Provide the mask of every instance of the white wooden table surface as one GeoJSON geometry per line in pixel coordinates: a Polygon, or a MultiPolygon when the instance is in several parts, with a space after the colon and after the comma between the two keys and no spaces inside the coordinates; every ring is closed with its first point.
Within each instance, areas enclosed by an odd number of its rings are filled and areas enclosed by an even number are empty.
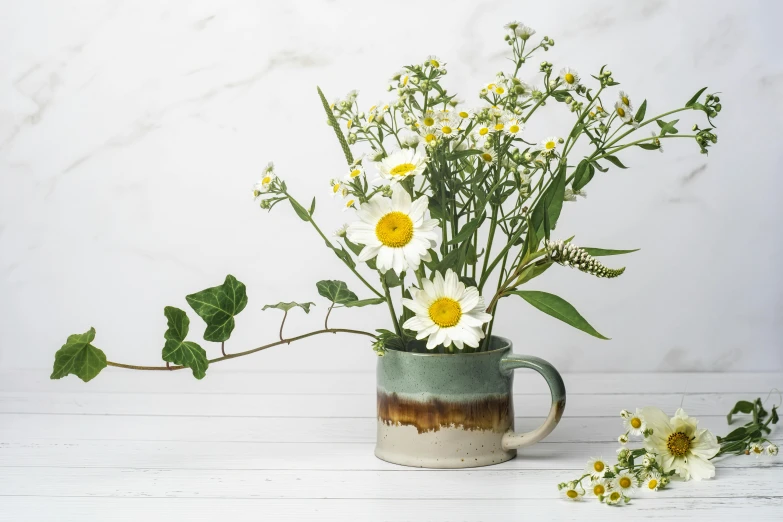
{"type": "MultiPolygon", "coordinates": [[[[783,374],[567,374],[568,403],[561,425],[543,442],[521,452],[515,460],[496,466],[464,470],[419,470],[392,465],[374,458],[375,416],[374,374],[369,372],[320,374],[214,371],[201,383],[182,372],[145,374],[110,369],[87,386],[72,377],[51,383],[41,372],[0,373],[0,521],[140,521],[205,520],[250,521],[266,520],[445,521],[680,519],[701,520],[783,520],[783,458],[732,457],[718,462],[717,478],[706,482],[673,483],[667,491],[637,495],[631,506],[614,508],[587,501],[575,503],[559,499],[556,483],[577,476],[590,456],[613,457],[621,428],[620,409],[656,405],[671,413],[680,405],[718,435],[728,433],[725,415],[738,399],[766,398],[771,388],[783,389],[783,374]]],[[[534,428],[548,411],[550,401],[543,380],[531,372],[516,372],[515,397],[518,429],[534,428]]],[[[771,436],[783,443],[783,428],[771,436]]]]}

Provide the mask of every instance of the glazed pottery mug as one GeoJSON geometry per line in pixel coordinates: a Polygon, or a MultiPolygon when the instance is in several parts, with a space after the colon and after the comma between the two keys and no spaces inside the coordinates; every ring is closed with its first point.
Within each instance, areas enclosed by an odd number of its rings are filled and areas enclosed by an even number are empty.
{"type": "Polygon", "coordinates": [[[488,351],[469,353],[460,352],[449,354],[427,351],[419,341],[409,344],[409,351],[390,350],[377,360],[377,441],[375,455],[382,460],[408,466],[436,468],[457,468],[483,466],[500,463],[514,458],[518,448],[538,442],[549,434],[559,422],[565,408],[566,392],[562,378],[552,365],[537,357],[513,354],[511,342],[507,339],[493,336],[488,351]],[[552,403],[548,417],[540,427],[528,433],[514,432],[513,369],[530,368],[542,375],[550,387],[552,403]]]}

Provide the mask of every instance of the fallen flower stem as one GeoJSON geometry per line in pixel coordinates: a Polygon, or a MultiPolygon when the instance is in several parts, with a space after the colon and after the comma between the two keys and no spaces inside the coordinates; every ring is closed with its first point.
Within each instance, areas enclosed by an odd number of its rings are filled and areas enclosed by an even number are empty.
{"type": "MultiPolygon", "coordinates": [[[[309,337],[326,333],[348,333],[368,336],[376,339],[376,335],[368,332],[358,330],[339,328],[330,328],[317,330],[291,338],[285,339],[242,352],[234,353],[215,358],[208,361],[211,364],[252,354],[282,344],[286,344],[309,337]]],[[[183,366],[140,366],[107,361],[107,365],[109,366],[133,370],[157,371],[176,370],[180,370],[186,368],[183,366]]]]}

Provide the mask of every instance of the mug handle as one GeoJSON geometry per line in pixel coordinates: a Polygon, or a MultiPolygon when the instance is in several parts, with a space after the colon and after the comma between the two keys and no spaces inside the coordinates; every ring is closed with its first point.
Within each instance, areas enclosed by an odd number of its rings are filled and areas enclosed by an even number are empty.
{"type": "Polygon", "coordinates": [[[514,369],[527,368],[534,370],[543,376],[550,388],[552,401],[550,412],[543,424],[533,431],[522,433],[511,431],[506,432],[502,438],[502,450],[510,450],[533,444],[541,440],[551,433],[562,417],[565,408],[566,398],[566,392],[564,383],[558,371],[548,362],[537,357],[524,355],[509,354],[500,360],[500,371],[505,375],[510,374],[514,369]]]}

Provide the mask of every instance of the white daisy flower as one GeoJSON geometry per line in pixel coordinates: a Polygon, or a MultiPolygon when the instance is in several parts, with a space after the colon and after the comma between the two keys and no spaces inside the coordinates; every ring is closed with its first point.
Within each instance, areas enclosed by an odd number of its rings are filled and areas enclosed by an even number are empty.
{"type": "Polygon", "coordinates": [[[332,179],[330,182],[330,188],[331,186],[330,192],[332,197],[339,198],[344,198],[347,194],[347,190],[340,181],[336,179],[332,179]]]}
{"type": "Polygon", "coordinates": [[[448,138],[453,137],[457,134],[458,130],[458,122],[453,121],[450,117],[446,117],[442,119],[439,118],[436,124],[435,128],[438,135],[444,138],[448,138]]]}
{"type": "Polygon", "coordinates": [[[633,106],[629,95],[624,91],[620,91],[619,96],[619,102],[623,104],[629,111],[633,111],[634,107],[633,106]]]}
{"type": "Polygon", "coordinates": [[[347,229],[349,225],[350,224],[346,223],[337,229],[336,229],[333,235],[337,238],[341,238],[346,237],[347,229]]]}
{"type": "Polygon", "coordinates": [[[360,178],[364,175],[364,168],[360,165],[353,166],[345,177],[345,180],[350,181],[360,178]]]}
{"type": "Polygon", "coordinates": [[[578,72],[572,68],[566,67],[561,70],[559,76],[563,82],[563,87],[567,90],[575,90],[579,86],[579,82],[580,78],[578,72]]]}
{"type": "Polygon", "coordinates": [[[651,491],[657,491],[661,486],[661,477],[659,473],[655,472],[650,472],[647,476],[644,483],[644,489],[651,491]]]}
{"type": "Polygon", "coordinates": [[[380,162],[379,169],[381,177],[394,183],[402,180],[410,176],[415,176],[420,174],[425,170],[427,158],[415,149],[406,148],[396,151],[391,154],[380,162]]]}
{"type": "Polygon", "coordinates": [[[436,121],[436,116],[433,110],[427,110],[422,116],[419,122],[420,126],[426,128],[434,128],[436,121]]]}
{"type": "Polygon", "coordinates": [[[624,495],[626,495],[634,490],[636,486],[636,477],[627,471],[624,470],[617,474],[612,480],[611,485],[612,490],[619,491],[624,495]]]}
{"type": "Polygon", "coordinates": [[[546,138],[539,143],[538,148],[541,151],[541,155],[548,156],[556,154],[559,142],[559,138],[554,136],[546,138]]]}
{"type": "Polygon", "coordinates": [[[606,472],[609,471],[609,467],[607,463],[601,458],[592,458],[587,464],[585,470],[594,479],[603,478],[606,472]]]}
{"type": "Polygon", "coordinates": [[[471,116],[473,112],[471,109],[460,108],[456,108],[455,111],[454,115],[455,117],[460,119],[461,120],[469,119],[471,116]]]}
{"type": "Polygon", "coordinates": [[[485,88],[488,91],[497,95],[502,95],[506,93],[506,89],[505,85],[501,82],[494,82],[486,85],[485,88]]]}
{"type": "Polygon", "coordinates": [[[358,257],[361,262],[376,258],[377,269],[383,274],[391,269],[399,275],[405,271],[418,269],[422,259],[430,260],[429,249],[435,247],[438,234],[436,230],[438,221],[428,217],[428,198],[423,196],[412,202],[410,196],[404,188],[396,184],[392,189],[392,198],[376,195],[356,213],[360,221],[352,223],[347,230],[347,236],[350,241],[364,246],[358,257]]]}
{"type": "Polygon", "coordinates": [[[438,135],[434,127],[428,127],[420,126],[418,129],[419,134],[421,137],[425,145],[435,145],[438,139],[438,135]]]}
{"type": "Polygon", "coordinates": [[[627,123],[631,123],[633,120],[633,115],[630,109],[619,100],[615,104],[615,109],[617,114],[623,122],[627,123]]]}
{"type": "Polygon", "coordinates": [[[505,28],[510,30],[515,36],[520,38],[526,40],[536,33],[535,30],[517,21],[512,21],[504,26],[505,28]]]}
{"type": "Polygon", "coordinates": [[[609,486],[606,480],[601,478],[593,480],[587,490],[587,494],[593,497],[600,497],[605,496],[608,491],[609,486]]]}
{"type": "Polygon", "coordinates": [[[478,156],[479,160],[486,165],[494,164],[497,160],[497,154],[493,147],[488,149],[482,149],[482,152],[478,156]]]}
{"type": "Polygon", "coordinates": [[[486,306],[476,287],[466,287],[459,279],[456,273],[449,269],[444,276],[440,272],[436,272],[433,281],[423,280],[421,290],[414,287],[410,289],[412,299],[403,299],[403,305],[417,314],[405,322],[404,328],[415,331],[417,340],[427,338],[426,349],[433,349],[441,344],[448,348],[452,343],[459,349],[463,349],[464,345],[477,348],[484,335],[481,326],[491,320],[492,316],[484,311],[486,306]]]}
{"type": "Polygon", "coordinates": [[[623,494],[618,491],[611,491],[605,498],[605,502],[610,505],[615,505],[619,503],[619,502],[623,500],[623,494]]]}
{"type": "Polygon", "coordinates": [[[779,452],[779,450],[778,446],[772,443],[771,443],[766,447],[766,451],[768,455],[773,456],[777,456],[779,452]]]}
{"type": "Polygon", "coordinates": [[[260,195],[269,192],[275,179],[278,178],[274,172],[274,166],[272,162],[271,162],[265,167],[261,180],[256,183],[253,188],[254,196],[256,198],[260,195]]]}
{"type": "Polygon", "coordinates": [[[477,137],[481,138],[485,138],[491,131],[490,124],[488,123],[480,123],[475,127],[473,131],[477,137]]]}
{"type": "Polygon", "coordinates": [[[636,413],[625,417],[624,421],[624,425],[627,433],[637,436],[641,436],[646,429],[646,424],[643,415],[641,414],[641,410],[637,408],[636,413]]]}
{"type": "Polygon", "coordinates": [[[346,202],[343,208],[343,211],[346,211],[350,209],[359,210],[360,210],[361,207],[359,201],[353,198],[349,198],[346,202]]]}
{"type": "Polygon", "coordinates": [[[688,416],[682,409],[678,409],[674,417],[670,419],[660,409],[653,407],[648,407],[641,410],[648,428],[652,432],[644,441],[646,449],[659,455],[659,461],[664,472],[674,470],[685,480],[692,478],[696,480],[711,478],[715,475],[715,468],[709,459],[716,455],[720,448],[714,435],[706,429],[697,429],[698,422],[688,416]]]}
{"type": "Polygon", "coordinates": [[[580,500],[583,494],[583,491],[578,490],[575,483],[571,482],[564,487],[560,490],[561,494],[565,499],[569,500],[576,501],[580,500]]]}
{"type": "Polygon", "coordinates": [[[583,198],[587,197],[586,191],[582,190],[578,190],[574,191],[571,187],[565,189],[563,197],[564,201],[573,202],[577,202],[577,195],[583,198]]]}
{"type": "Polygon", "coordinates": [[[524,124],[518,117],[513,117],[508,120],[504,129],[505,133],[511,136],[516,136],[520,134],[524,128],[524,124]]]}
{"type": "Polygon", "coordinates": [[[436,56],[434,55],[429,55],[426,59],[424,63],[425,66],[429,66],[435,68],[440,68],[446,65],[445,63],[436,56]]]}
{"type": "Polygon", "coordinates": [[[618,444],[619,442],[622,446],[623,445],[627,444],[629,439],[628,438],[627,434],[623,434],[619,436],[618,437],[618,444]]]}
{"type": "Polygon", "coordinates": [[[764,455],[765,454],[765,450],[763,446],[761,444],[757,443],[753,443],[750,447],[749,451],[751,455],[755,455],[756,457],[757,458],[764,455]]]}

